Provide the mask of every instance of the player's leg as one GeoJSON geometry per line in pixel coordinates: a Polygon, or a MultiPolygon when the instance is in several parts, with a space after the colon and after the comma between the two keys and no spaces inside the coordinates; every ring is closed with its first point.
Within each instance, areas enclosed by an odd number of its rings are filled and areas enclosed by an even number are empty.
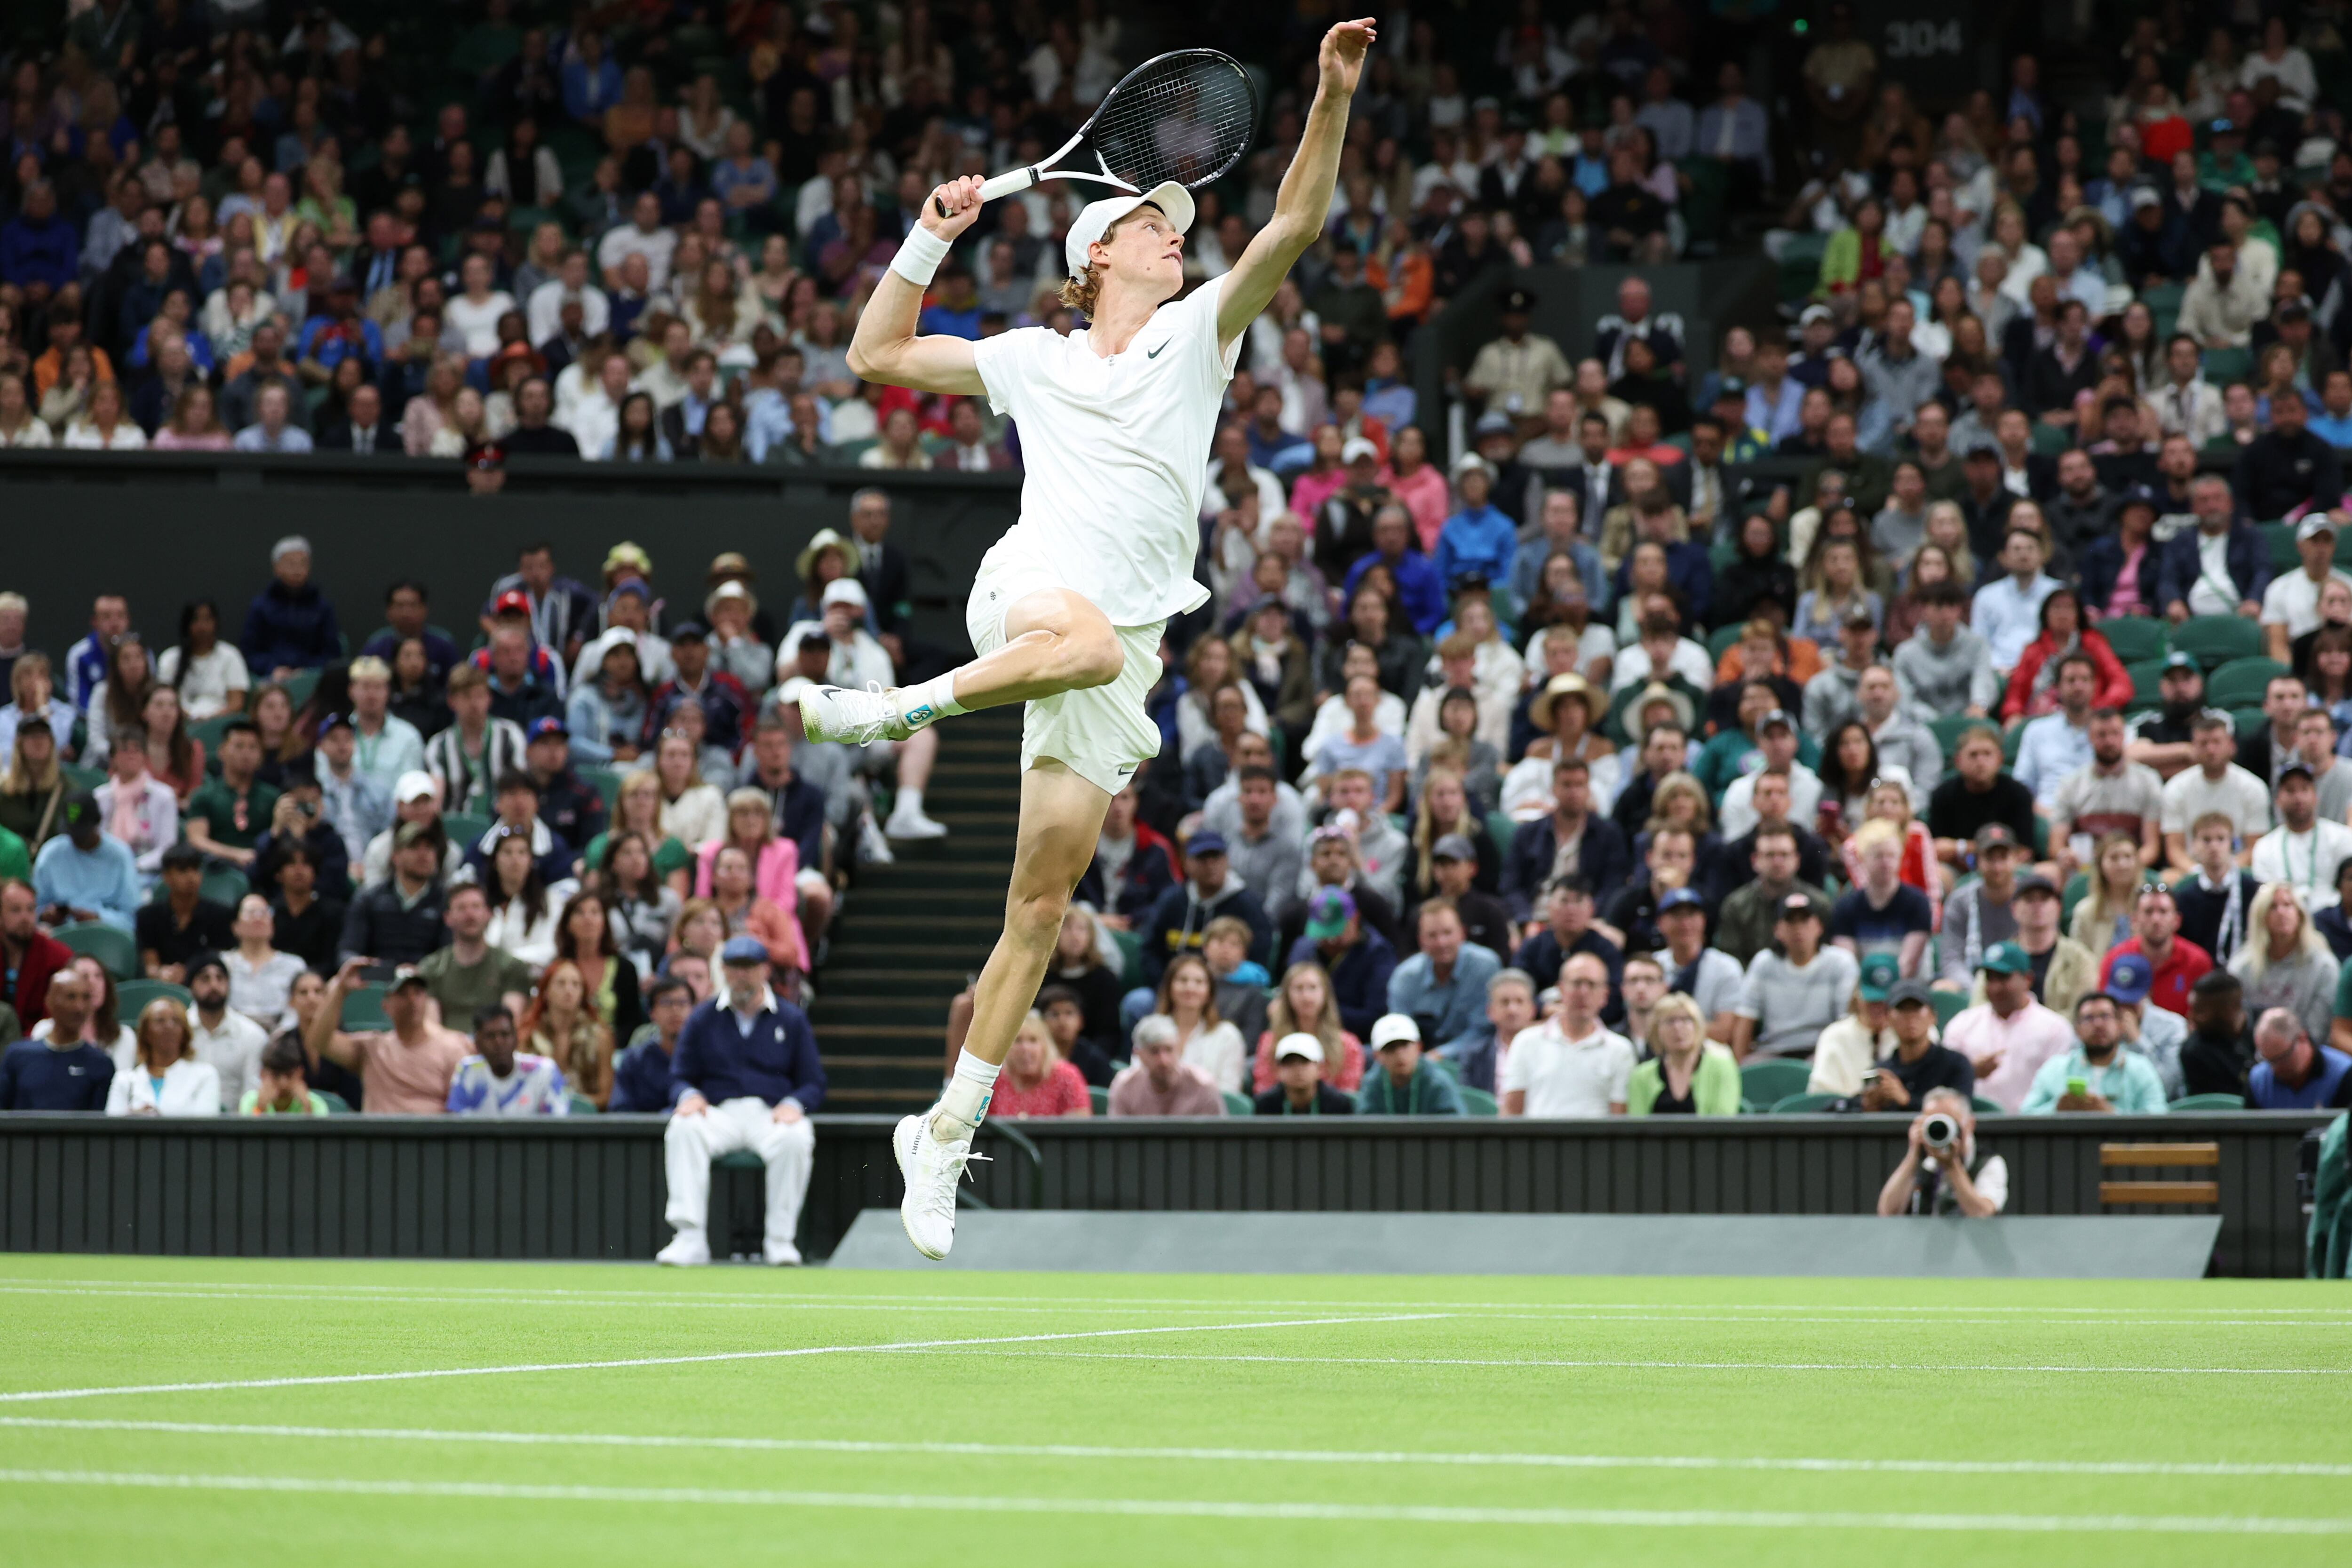
{"type": "MultiPolygon", "coordinates": [[[[831,686],[813,689],[802,698],[803,729],[811,738],[864,743],[878,738],[902,739],[940,718],[1106,685],[1117,679],[1124,665],[1120,638],[1102,611],[1080,595],[1066,588],[1040,586],[1023,594],[1001,615],[1002,640],[969,663],[926,681],[877,694],[831,686]]],[[[989,612],[976,598],[973,614],[984,618],[989,612]]]]}
{"type": "Polygon", "coordinates": [[[903,1119],[893,1142],[908,1187],[901,1215],[911,1241],[929,1257],[944,1257],[952,1241],[957,1185],[1002,1062],[1045,977],[1074,888],[1092,860],[1111,795],[1055,758],[1041,758],[1024,773],[1014,864],[1008,888],[1004,930],[979,977],[960,1052],[940,1100],[928,1114],[903,1119]]]}

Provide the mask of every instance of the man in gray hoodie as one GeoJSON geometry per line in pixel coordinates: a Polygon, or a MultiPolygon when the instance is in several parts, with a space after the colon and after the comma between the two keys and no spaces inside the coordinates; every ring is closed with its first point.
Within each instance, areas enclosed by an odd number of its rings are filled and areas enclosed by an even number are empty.
{"type": "Polygon", "coordinates": [[[1918,629],[1895,650],[1893,667],[1897,682],[1915,712],[1932,718],[1965,712],[1973,717],[1984,717],[1993,710],[2000,689],[1984,637],[1959,623],[1967,600],[1959,586],[1948,581],[1927,584],[1918,592],[1923,613],[1918,629]]]}

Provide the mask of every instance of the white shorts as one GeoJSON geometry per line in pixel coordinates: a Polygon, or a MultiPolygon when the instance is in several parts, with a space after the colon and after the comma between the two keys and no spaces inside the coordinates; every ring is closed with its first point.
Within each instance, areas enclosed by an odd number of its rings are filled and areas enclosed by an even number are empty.
{"type": "MultiPolygon", "coordinates": [[[[1131,782],[1139,764],[1159,755],[1163,738],[1146,710],[1145,700],[1160,679],[1164,619],[1146,626],[1114,627],[1125,655],[1121,673],[1107,686],[1070,690],[1026,704],[1021,764],[1024,774],[1041,757],[1057,760],[1108,794],[1117,794],[1131,782]]],[[[1005,615],[1021,598],[1043,589],[1067,587],[1045,563],[999,544],[984,557],[967,605],[967,628],[976,652],[984,656],[1003,645],[1005,615]]]]}

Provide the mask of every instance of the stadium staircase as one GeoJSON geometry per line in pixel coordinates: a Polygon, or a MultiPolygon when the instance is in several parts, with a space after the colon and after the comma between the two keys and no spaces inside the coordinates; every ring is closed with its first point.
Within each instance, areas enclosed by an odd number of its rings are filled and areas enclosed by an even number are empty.
{"type": "Polygon", "coordinates": [[[923,1110],[938,1096],[943,1070],[945,1025],[950,1000],[980,969],[1001,930],[1016,823],[1021,709],[1011,707],[961,717],[943,727],[939,762],[925,797],[925,811],[950,829],[942,841],[896,844],[894,864],[861,867],[833,932],[826,963],[813,978],[818,993],[811,1020],[824,1058],[830,1109],[848,1112],[899,1112],[923,1110]]]}

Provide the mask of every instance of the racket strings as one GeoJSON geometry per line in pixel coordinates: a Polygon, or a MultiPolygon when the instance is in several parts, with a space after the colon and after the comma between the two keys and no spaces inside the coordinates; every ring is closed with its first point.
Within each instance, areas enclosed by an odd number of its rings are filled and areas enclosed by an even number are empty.
{"type": "Polygon", "coordinates": [[[1190,51],[1152,62],[1118,84],[1099,109],[1087,137],[1111,174],[1142,190],[1169,179],[1193,187],[1222,176],[1246,150],[1255,129],[1255,99],[1246,77],[1234,60],[1212,51],[1190,51]]]}

